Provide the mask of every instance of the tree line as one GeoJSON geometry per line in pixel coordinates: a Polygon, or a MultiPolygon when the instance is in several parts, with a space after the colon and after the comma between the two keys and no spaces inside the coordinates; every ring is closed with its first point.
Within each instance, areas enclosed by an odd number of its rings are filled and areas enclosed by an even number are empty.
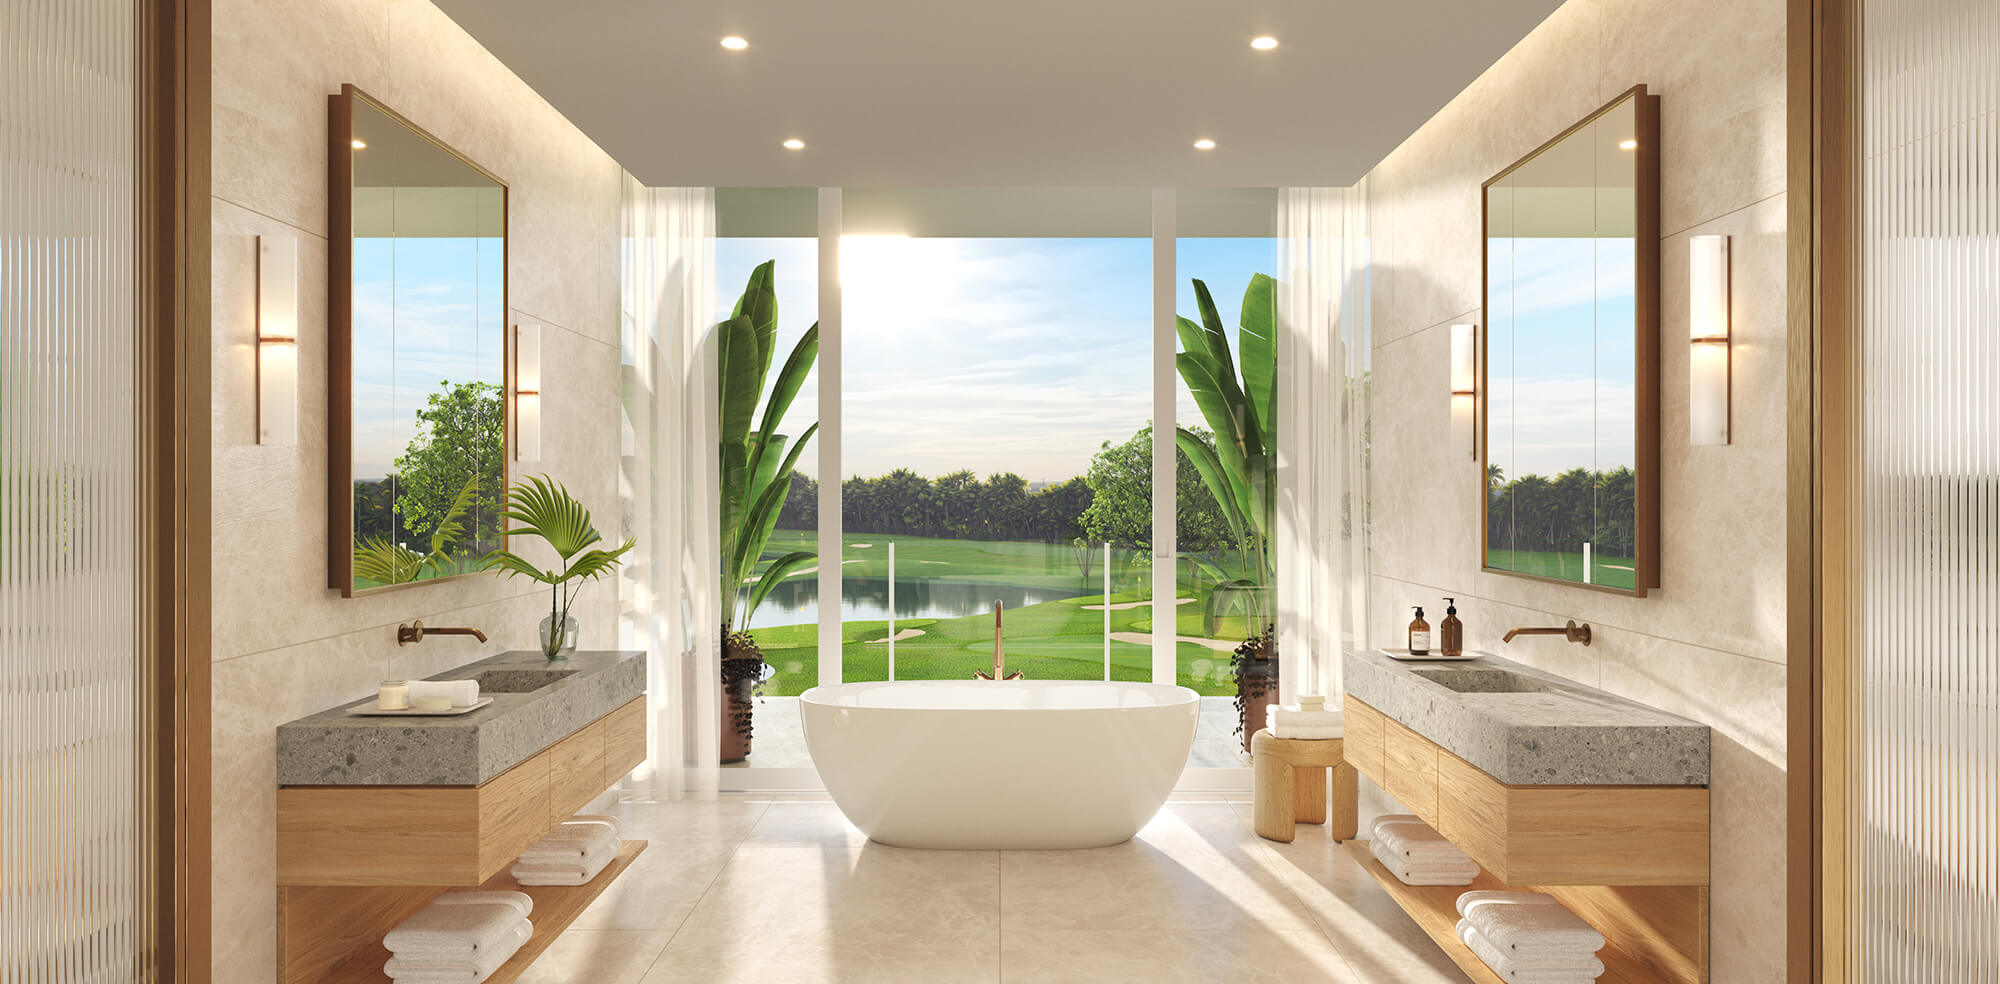
{"type": "MultiPolygon", "coordinates": [[[[1152,428],[1149,424],[1123,443],[1103,442],[1085,474],[1030,491],[1028,481],[1010,471],[992,474],[983,479],[967,468],[931,479],[901,468],[875,478],[853,476],[841,482],[841,514],[846,532],[887,536],[900,535],[955,539],[1106,543],[1122,548],[1149,550],[1152,545],[1152,428]]],[[[1187,455],[1177,450],[1177,536],[1180,551],[1201,553],[1233,549],[1221,511],[1187,455]]],[[[817,528],[819,486],[816,480],[796,473],[778,520],[780,529],[808,530],[817,528]]],[[[1198,438],[1213,443],[1208,432],[1196,429],[1198,438]]]]}
{"type": "Polygon", "coordinates": [[[1607,471],[1595,471],[1579,467],[1561,473],[1553,479],[1533,474],[1507,480],[1498,464],[1488,468],[1488,542],[1493,548],[1571,553],[1581,553],[1587,540],[1596,555],[1632,556],[1635,550],[1636,491],[1634,473],[1629,466],[1607,471]]]}

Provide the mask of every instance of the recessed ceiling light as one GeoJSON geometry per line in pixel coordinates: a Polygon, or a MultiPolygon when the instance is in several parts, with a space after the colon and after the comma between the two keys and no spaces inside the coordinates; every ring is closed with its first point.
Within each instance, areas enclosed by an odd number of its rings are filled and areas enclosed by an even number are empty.
{"type": "Polygon", "coordinates": [[[802,139],[796,138],[789,138],[783,141],[782,146],[787,149],[792,150],[799,150],[804,149],[805,143],[802,139]]]}
{"type": "Polygon", "coordinates": [[[1250,43],[1251,47],[1256,50],[1265,51],[1275,49],[1279,44],[1278,40],[1274,37],[1266,35],[1254,38],[1250,43]]]}
{"type": "Polygon", "coordinates": [[[740,36],[731,35],[723,37],[720,41],[721,46],[730,50],[743,50],[748,47],[748,43],[746,39],[740,36]]]}
{"type": "Polygon", "coordinates": [[[1201,138],[1194,141],[1193,146],[1199,150],[1211,150],[1216,147],[1216,143],[1213,139],[1205,138],[1201,138]]]}
{"type": "Polygon", "coordinates": [[[352,149],[365,149],[368,145],[362,140],[357,138],[350,141],[352,149]]]}
{"type": "Polygon", "coordinates": [[[1623,150],[1635,150],[1638,145],[1637,139],[1627,139],[1619,142],[1618,147],[1623,150]]]}

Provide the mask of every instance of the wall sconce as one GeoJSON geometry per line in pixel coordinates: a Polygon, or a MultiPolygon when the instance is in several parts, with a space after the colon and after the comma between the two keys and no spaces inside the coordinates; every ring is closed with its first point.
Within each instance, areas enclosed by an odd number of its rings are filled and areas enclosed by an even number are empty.
{"type": "Polygon", "coordinates": [[[1451,325],[1450,350],[1450,370],[1451,432],[1452,446],[1472,460],[1478,457],[1476,429],[1477,371],[1477,326],[1472,324],[1451,325]]]}
{"type": "Polygon", "coordinates": [[[298,243],[292,236],[259,236],[257,270],[257,432],[260,445],[289,446],[297,443],[298,341],[298,243]]]}
{"type": "Polygon", "coordinates": [[[540,457],[540,384],[541,366],[538,325],[515,325],[514,395],[515,399],[515,461],[538,461],[540,457]]]}
{"type": "Polygon", "coordinates": [[[1731,339],[1729,237],[1708,235],[1690,237],[1689,311],[1690,343],[1689,397],[1690,443],[1695,446],[1713,446],[1730,444],[1731,376],[1731,339]]]}

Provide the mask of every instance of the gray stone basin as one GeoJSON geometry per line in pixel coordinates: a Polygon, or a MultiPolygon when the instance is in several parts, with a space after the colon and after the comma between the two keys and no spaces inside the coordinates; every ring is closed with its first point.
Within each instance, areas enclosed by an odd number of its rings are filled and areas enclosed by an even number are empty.
{"type": "Polygon", "coordinates": [[[576,671],[572,669],[558,670],[497,669],[480,672],[471,678],[478,682],[482,694],[513,694],[532,693],[573,675],[576,671]]]}
{"type": "Polygon", "coordinates": [[[1375,650],[1347,651],[1342,667],[1346,692],[1508,785],[1706,785],[1709,781],[1710,728],[1700,723],[1491,654],[1471,663],[1401,662],[1375,650]]]}

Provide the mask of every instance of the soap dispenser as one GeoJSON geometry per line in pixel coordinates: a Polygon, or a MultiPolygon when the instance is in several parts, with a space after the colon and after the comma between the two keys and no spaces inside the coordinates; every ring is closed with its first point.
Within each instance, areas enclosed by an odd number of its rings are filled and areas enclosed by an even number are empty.
{"type": "Polygon", "coordinates": [[[1431,633],[1429,624],[1424,618],[1421,606],[1414,606],[1415,616],[1409,627],[1409,651],[1412,656],[1428,656],[1431,644],[1431,633]]]}
{"type": "Polygon", "coordinates": [[[1447,597],[1447,613],[1439,627],[1439,642],[1440,654],[1447,658],[1461,657],[1463,652],[1463,626],[1456,614],[1455,599],[1447,597]]]}

